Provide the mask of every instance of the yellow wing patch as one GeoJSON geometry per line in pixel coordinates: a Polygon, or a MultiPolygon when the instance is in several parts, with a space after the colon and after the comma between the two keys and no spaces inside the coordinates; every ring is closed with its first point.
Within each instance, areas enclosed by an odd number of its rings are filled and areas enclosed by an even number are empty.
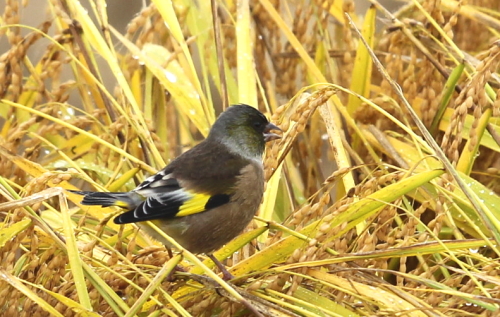
{"type": "Polygon", "coordinates": [[[113,205],[114,206],[120,207],[126,209],[130,209],[130,204],[124,201],[118,200],[114,202],[113,205]]]}
{"type": "Polygon", "coordinates": [[[194,193],[189,193],[194,195],[190,198],[190,199],[186,201],[179,207],[179,211],[176,215],[176,217],[179,217],[186,216],[198,213],[205,211],[205,207],[208,201],[211,197],[211,195],[200,193],[192,194],[194,193]]]}

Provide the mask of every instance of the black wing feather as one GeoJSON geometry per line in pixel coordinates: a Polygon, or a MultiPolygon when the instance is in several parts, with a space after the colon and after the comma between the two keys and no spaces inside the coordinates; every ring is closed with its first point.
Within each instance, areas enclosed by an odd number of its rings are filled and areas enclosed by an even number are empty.
{"type": "MultiPolygon", "coordinates": [[[[173,201],[167,204],[160,202],[152,197],[150,197],[139,205],[136,209],[124,213],[114,218],[114,223],[119,224],[133,223],[142,221],[146,221],[160,219],[167,219],[175,217],[183,203],[173,201]]],[[[218,207],[227,203],[230,201],[230,195],[222,194],[215,195],[210,198],[205,205],[204,210],[207,210],[218,207]]]]}
{"type": "Polygon", "coordinates": [[[210,144],[204,141],[197,146],[179,156],[160,172],[147,179],[134,190],[147,198],[133,210],[124,213],[114,219],[114,223],[121,224],[152,220],[174,218],[185,201],[172,193],[179,190],[191,191],[212,195],[201,212],[224,205],[230,201],[234,185],[241,170],[249,162],[235,154],[230,152],[220,143],[210,144]],[[199,172],[202,167],[204,172],[199,172]]]}

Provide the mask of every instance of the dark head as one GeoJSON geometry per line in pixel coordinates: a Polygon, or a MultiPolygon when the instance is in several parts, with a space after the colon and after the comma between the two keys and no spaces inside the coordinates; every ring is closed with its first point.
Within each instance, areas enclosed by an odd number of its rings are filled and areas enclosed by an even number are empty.
{"type": "Polygon", "coordinates": [[[242,104],[238,104],[230,107],[220,115],[212,127],[208,138],[214,139],[226,145],[231,151],[248,158],[257,158],[261,159],[264,150],[265,142],[280,138],[280,136],[271,132],[273,130],[281,131],[278,127],[268,121],[266,117],[258,110],[250,106],[242,104]]]}

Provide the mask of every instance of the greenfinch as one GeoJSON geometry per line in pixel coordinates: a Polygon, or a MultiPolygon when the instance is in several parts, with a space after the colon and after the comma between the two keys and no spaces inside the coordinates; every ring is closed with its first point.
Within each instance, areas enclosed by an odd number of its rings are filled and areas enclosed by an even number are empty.
{"type": "MultiPolygon", "coordinates": [[[[150,235],[168,247],[170,243],[145,222],[150,221],[190,252],[198,254],[205,253],[222,269],[211,253],[230,241],[243,231],[258,210],[264,191],[264,174],[262,158],[266,142],[280,138],[274,131],[281,131],[277,126],[269,122],[261,112],[249,105],[239,104],[230,107],[218,117],[205,140],[179,156],[159,172],[151,176],[130,192],[100,192],[78,191],[74,193],[84,195],[82,205],[118,206],[125,211],[113,219],[116,224],[136,223],[150,235]]],[[[228,272],[223,270],[225,277],[228,272]]]]}

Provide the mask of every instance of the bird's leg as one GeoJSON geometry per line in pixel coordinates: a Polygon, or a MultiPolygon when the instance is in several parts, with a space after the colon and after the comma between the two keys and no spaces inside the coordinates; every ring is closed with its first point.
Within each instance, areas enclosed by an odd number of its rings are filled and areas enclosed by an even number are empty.
{"type": "MultiPolygon", "coordinates": [[[[166,279],[167,281],[171,282],[175,281],[176,277],[174,276],[175,272],[186,272],[186,271],[182,266],[178,265],[176,265],[174,269],[169,273],[166,279]]],[[[171,259],[173,258],[173,254],[171,249],[170,247],[165,245],[165,247],[169,256],[170,260],[171,259]]]]}
{"type": "Polygon", "coordinates": [[[222,272],[223,276],[223,280],[228,281],[234,279],[234,277],[219,260],[212,254],[207,254],[207,255],[214,263],[219,269],[222,272]]]}
{"type": "Polygon", "coordinates": [[[171,259],[173,258],[173,254],[171,248],[165,245],[165,247],[169,256],[170,260],[171,259]]]}

